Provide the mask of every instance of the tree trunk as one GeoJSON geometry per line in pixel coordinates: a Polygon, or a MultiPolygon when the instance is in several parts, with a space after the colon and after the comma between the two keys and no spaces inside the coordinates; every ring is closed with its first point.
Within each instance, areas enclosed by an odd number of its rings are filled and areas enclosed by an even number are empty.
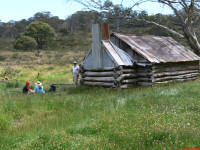
{"type": "Polygon", "coordinates": [[[200,45],[195,33],[192,34],[191,28],[190,30],[189,27],[184,27],[186,28],[183,27],[184,36],[186,39],[188,44],[191,48],[192,49],[193,49],[195,54],[199,56],[200,56],[200,45]]]}

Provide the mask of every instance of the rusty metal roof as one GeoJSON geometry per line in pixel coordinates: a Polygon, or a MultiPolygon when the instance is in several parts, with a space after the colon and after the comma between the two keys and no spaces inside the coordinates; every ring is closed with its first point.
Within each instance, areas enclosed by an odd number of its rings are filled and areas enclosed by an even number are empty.
{"type": "Polygon", "coordinates": [[[113,33],[112,35],[114,35],[127,44],[135,51],[151,62],[155,63],[168,62],[172,62],[189,61],[200,60],[200,57],[198,56],[188,49],[180,44],[176,41],[170,37],[150,36],[143,36],[125,35],[117,33],[113,33]]]}

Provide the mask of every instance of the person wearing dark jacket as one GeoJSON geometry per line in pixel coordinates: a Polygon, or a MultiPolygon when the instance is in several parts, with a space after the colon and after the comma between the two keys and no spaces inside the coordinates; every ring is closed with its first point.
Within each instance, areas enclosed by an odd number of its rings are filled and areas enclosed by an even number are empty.
{"type": "Polygon", "coordinates": [[[31,82],[27,81],[25,86],[23,88],[23,93],[26,94],[31,93],[35,93],[33,89],[32,91],[30,88],[30,83],[31,82]]]}

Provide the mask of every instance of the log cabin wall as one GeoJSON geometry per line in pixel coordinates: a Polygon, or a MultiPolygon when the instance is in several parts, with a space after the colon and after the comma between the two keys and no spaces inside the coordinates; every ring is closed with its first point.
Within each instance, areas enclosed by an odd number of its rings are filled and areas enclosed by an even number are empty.
{"type": "Polygon", "coordinates": [[[189,61],[187,62],[174,62],[164,63],[154,64],[152,68],[153,76],[152,74],[153,82],[156,83],[167,83],[175,81],[184,81],[196,79],[199,74],[199,61],[189,61]]]}
{"type": "Polygon", "coordinates": [[[82,75],[81,81],[80,81],[82,85],[87,85],[100,86],[114,88],[127,88],[136,85],[137,81],[136,67],[134,66],[129,67],[125,66],[123,67],[121,66],[113,68],[95,69],[84,69],[83,65],[82,67],[81,65],[81,77],[82,75]]]}
{"type": "Polygon", "coordinates": [[[138,82],[137,80],[137,85],[142,86],[151,86],[153,83],[153,76],[152,78],[153,73],[152,69],[152,65],[151,63],[147,63],[139,64],[138,62],[136,69],[137,74],[137,78],[138,82]]]}
{"type": "Polygon", "coordinates": [[[119,84],[119,88],[127,88],[132,87],[136,85],[138,80],[137,81],[137,76],[136,65],[132,66],[125,66],[121,67],[123,66],[120,67],[121,71],[121,75],[117,78],[117,83],[119,84]]]}

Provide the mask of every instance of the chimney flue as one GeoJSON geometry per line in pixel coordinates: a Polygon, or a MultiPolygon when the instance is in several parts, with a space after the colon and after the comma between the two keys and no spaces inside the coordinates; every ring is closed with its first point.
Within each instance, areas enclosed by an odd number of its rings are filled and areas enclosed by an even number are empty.
{"type": "Polygon", "coordinates": [[[108,24],[107,23],[103,23],[101,24],[101,28],[102,32],[101,30],[102,34],[102,40],[109,40],[110,37],[109,32],[108,24]]]}
{"type": "Polygon", "coordinates": [[[93,68],[95,69],[102,68],[102,63],[103,65],[102,58],[103,53],[102,49],[102,45],[101,40],[109,40],[109,37],[108,24],[104,23],[100,24],[93,24],[92,27],[92,56],[93,68]]]}

